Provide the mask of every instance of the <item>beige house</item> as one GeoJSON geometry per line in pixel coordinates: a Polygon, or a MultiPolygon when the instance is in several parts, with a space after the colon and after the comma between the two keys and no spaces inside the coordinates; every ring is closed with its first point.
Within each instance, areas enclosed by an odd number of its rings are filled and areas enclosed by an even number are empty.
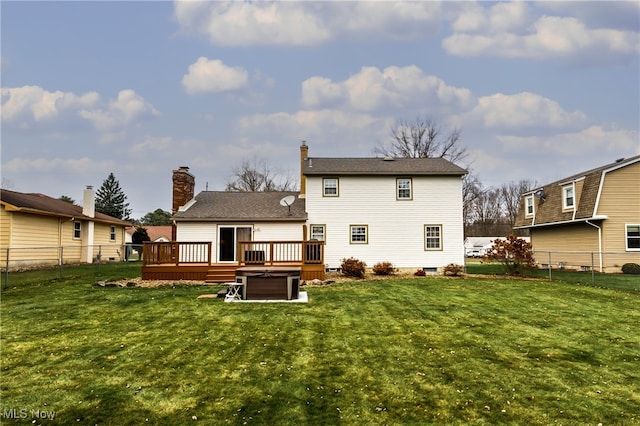
{"type": "Polygon", "coordinates": [[[22,193],[3,189],[0,194],[0,261],[2,267],[14,268],[40,265],[64,263],[91,263],[98,258],[104,261],[124,259],[123,247],[125,240],[125,229],[130,223],[95,211],[95,193],[89,185],[84,192],[83,207],[41,194],[33,193],[22,193]]]}
{"type": "Polygon", "coordinates": [[[601,272],[619,272],[623,264],[631,262],[640,264],[640,156],[634,156],[559,180],[523,194],[515,229],[529,229],[536,260],[543,268],[548,266],[586,270],[594,269],[601,272]]]}

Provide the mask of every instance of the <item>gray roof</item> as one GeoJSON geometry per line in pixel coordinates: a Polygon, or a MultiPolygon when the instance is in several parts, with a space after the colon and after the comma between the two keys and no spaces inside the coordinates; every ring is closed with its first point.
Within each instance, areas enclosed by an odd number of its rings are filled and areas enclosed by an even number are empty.
{"type": "Polygon", "coordinates": [[[466,170],[442,158],[324,158],[311,158],[305,159],[301,172],[305,175],[409,175],[413,176],[430,175],[466,175],[466,170]]]}
{"type": "Polygon", "coordinates": [[[24,193],[2,189],[0,193],[1,202],[8,211],[12,211],[49,216],[68,218],[74,218],[77,220],[88,220],[96,222],[106,223],[125,226],[132,225],[128,222],[99,212],[95,212],[95,217],[91,217],[83,215],[83,207],[38,193],[24,193]]]}
{"type": "Polygon", "coordinates": [[[206,220],[221,222],[244,221],[306,221],[305,200],[298,198],[300,192],[238,192],[216,191],[204,191],[196,195],[195,199],[187,203],[185,211],[178,211],[174,216],[175,221],[206,220]],[[289,195],[296,197],[294,203],[289,208],[280,204],[280,200],[289,195]]]}

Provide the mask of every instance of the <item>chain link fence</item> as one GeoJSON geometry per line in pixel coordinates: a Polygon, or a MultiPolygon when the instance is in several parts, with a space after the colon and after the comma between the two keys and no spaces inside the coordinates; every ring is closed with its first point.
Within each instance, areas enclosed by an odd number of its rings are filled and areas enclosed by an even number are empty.
{"type": "Polygon", "coordinates": [[[0,288],[4,291],[9,285],[12,273],[38,271],[38,276],[45,279],[63,279],[65,270],[80,264],[94,264],[99,275],[101,265],[108,262],[129,262],[141,260],[142,245],[127,244],[121,245],[105,244],[105,245],[18,247],[0,247],[0,277],[1,281],[0,288]]]}

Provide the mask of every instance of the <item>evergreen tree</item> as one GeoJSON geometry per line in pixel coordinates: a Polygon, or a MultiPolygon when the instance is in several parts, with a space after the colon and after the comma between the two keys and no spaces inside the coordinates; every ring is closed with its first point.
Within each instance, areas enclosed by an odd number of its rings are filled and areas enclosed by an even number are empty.
{"type": "Polygon", "coordinates": [[[129,203],[126,202],[127,198],[120,186],[113,173],[110,173],[96,193],[96,211],[113,217],[125,220],[130,220],[129,216],[132,211],[129,207],[129,203]]]}

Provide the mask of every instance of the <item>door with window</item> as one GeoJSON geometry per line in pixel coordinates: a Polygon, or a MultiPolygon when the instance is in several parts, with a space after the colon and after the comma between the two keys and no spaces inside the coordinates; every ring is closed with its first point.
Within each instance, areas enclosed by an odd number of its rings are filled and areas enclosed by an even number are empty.
{"type": "Polygon", "coordinates": [[[237,241],[251,241],[252,233],[252,227],[226,226],[219,228],[218,236],[218,262],[233,262],[237,261],[237,241]]]}

